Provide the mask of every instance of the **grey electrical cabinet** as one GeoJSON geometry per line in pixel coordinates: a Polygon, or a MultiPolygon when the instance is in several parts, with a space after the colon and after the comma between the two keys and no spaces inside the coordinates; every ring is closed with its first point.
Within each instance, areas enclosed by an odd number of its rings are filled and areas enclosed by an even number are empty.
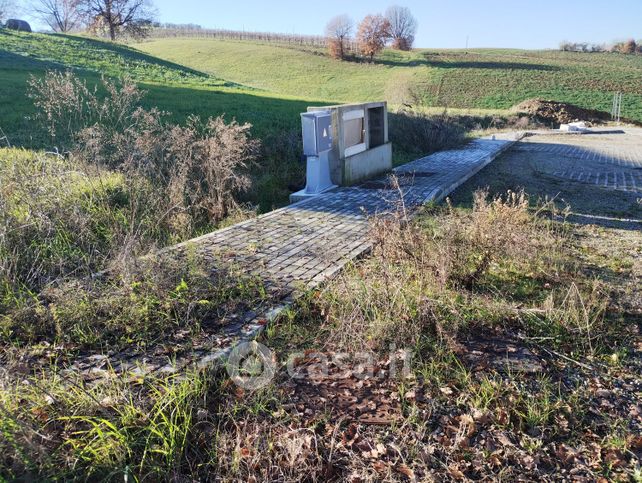
{"type": "Polygon", "coordinates": [[[309,156],[318,156],[319,154],[332,149],[332,114],[328,111],[317,111],[313,112],[301,113],[302,122],[303,142],[304,155],[309,156]]]}

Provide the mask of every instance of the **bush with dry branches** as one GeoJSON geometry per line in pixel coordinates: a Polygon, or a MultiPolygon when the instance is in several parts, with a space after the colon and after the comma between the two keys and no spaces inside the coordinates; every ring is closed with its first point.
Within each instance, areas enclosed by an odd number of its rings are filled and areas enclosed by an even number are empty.
{"type": "Polygon", "coordinates": [[[68,150],[74,148],[85,129],[96,127],[113,137],[118,133],[128,128],[138,109],[138,104],[144,94],[130,78],[124,78],[120,84],[103,77],[102,86],[107,95],[99,96],[97,87],[90,89],[84,80],[79,79],[73,72],[48,71],[43,78],[31,77],[28,82],[29,86],[28,96],[32,99],[37,110],[36,118],[43,123],[52,139],[60,150],[68,150]]]}
{"type": "Polygon", "coordinates": [[[239,208],[235,196],[249,189],[251,182],[248,172],[249,165],[256,157],[259,147],[259,142],[250,138],[249,131],[252,125],[233,122],[227,124],[222,117],[211,118],[205,123],[197,117],[190,117],[185,127],[175,126],[169,131],[167,153],[172,161],[168,189],[168,194],[170,201],[177,211],[174,221],[180,223],[186,214],[191,223],[201,224],[213,221],[219,222],[235,209],[239,208]]]}
{"type": "Polygon", "coordinates": [[[259,141],[250,138],[250,124],[227,123],[220,117],[203,122],[197,117],[190,118],[185,126],[173,125],[165,122],[166,113],[154,109],[148,110],[141,108],[138,104],[144,94],[131,79],[124,79],[120,84],[103,78],[102,83],[106,95],[101,97],[96,89],[91,89],[72,73],[49,72],[44,79],[30,79],[30,93],[38,110],[38,118],[43,121],[53,139],[85,161],[127,173],[128,179],[144,178],[155,187],[158,194],[160,223],[166,223],[179,238],[188,236],[200,228],[216,225],[238,206],[237,196],[247,190],[251,185],[247,169],[258,153],[259,141]]]}
{"type": "MultiPolygon", "coordinates": [[[[428,227],[409,218],[402,204],[392,215],[375,217],[371,221],[371,235],[375,255],[355,270],[340,277],[339,281],[326,290],[321,309],[336,328],[332,332],[331,343],[353,349],[366,347],[386,351],[390,343],[405,347],[414,346],[428,334],[447,341],[454,340],[462,320],[457,315],[460,310],[455,302],[464,293],[471,293],[484,284],[490,271],[498,264],[528,273],[541,270],[558,252],[562,238],[550,222],[530,211],[527,196],[523,193],[508,192],[505,196],[490,199],[487,192],[479,191],[475,195],[472,212],[468,213],[447,206],[428,227]]],[[[549,205],[542,205],[542,209],[550,209],[549,205]]]]}

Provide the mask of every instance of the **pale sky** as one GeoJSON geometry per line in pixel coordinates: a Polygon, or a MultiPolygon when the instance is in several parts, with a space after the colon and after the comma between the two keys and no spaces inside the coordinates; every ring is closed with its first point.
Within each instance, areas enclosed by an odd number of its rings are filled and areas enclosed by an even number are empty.
{"type": "MultiPolygon", "coordinates": [[[[337,14],[347,14],[357,21],[370,13],[383,13],[388,5],[397,4],[409,7],[420,23],[416,43],[416,47],[460,48],[465,46],[467,37],[470,47],[556,48],[562,40],[604,43],[629,38],[642,38],[642,0],[530,0],[461,0],[455,1],[433,0],[354,0],[325,0],[321,2],[298,0],[246,0],[242,1],[198,0],[153,0],[159,14],[158,20],[163,22],[200,24],[204,27],[309,34],[321,34],[327,21],[337,14]]],[[[31,0],[17,0],[26,4],[31,0]]]]}

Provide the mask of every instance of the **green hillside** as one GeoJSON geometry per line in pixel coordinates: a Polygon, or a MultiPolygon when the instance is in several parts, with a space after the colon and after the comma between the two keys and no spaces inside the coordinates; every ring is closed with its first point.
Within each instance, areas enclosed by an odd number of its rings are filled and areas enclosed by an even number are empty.
{"type": "Polygon", "coordinates": [[[420,50],[409,53],[386,51],[379,57],[374,65],[334,61],[321,52],[298,50],[294,48],[244,42],[200,39],[164,39],[140,43],[136,47],[155,56],[195,68],[227,80],[285,95],[293,95],[301,98],[340,101],[355,101],[382,97],[395,101],[420,99],[427,106],[447,106],[453,108],[507,109],[528,98],[541,97],[572,103],[591,109],[610,110],[613,92],[622,91],[625,95],[624,116],[642,121],[642,56],[629,56],[606,53],[589,54],[548,51],[495,50],[483,49],[466,51],[446,50],[420,50]]]}
{"type": "Polygon", "coordinates": [[[298,126],[298,113],[314,102],[304,101],[285,95],[276,96],[268,92],[238,85],[207,73],[157,58],[130,47],[88,38],[74,36],[19,33],[0,28],[0,127],[14,145],[47,146],[49,142],[37,128],[32,119],[34,112],[32,101],[28,97],[27,82],[31,75],[39,77],[49,70],[73,70],[92,85],[99,83],[101,75],[117,77],[128,75],[137,81],[147,92],[143,102],[146,107],[157,107],[172,114],[170,120],[180,122],[193,113],[207,118],[221,114],[254,124],[254,134],[262,138],[284,129],[292,129],[298,126]]]}
{"type": "Polygon", "coordinates": [[[206,117],[221,114],[253,123],[255,135],[262,138],[298,128],[298,114],[309,105],[370,100],[384,98],[395,104],[405,103],[426,108],[505,110],[527,98],[542,97],[574,103],[587,108],[610,110],[613,91],[625,92],[624,116],[642,121],[642,56],[503,50],[439,51],[419,50],[408,53],[385,51],[373,64],[335,61],[319,51],[270,44],[202,39],[175,39],[151,40],[130,47],[83,37],[59,35],[25,34],[0,29],[0,127],[14,143],[35,146],[48,144],[34,127],[32,102],[27,97],[27,81],[30,75],[41,76],[49,69],[73,69],[91,83],[99,82],[100,75],[115,76],[130,75],[148,91],[144,101],[146,107],[156,106],[171,113],[171,120],[180,122],[192,113],[206,117]]]}
{"type": "Polygon", "coordinates": [[[399,66],[380,64],[366,64],[336,61],[320,52],[270,44],[200,39],[167,39],[150,41],[135,45],[139,49],[164,59],[180,59],[181,64],[196,68],[215,76],[221,75],[238,83],[277,93],[293,95],[301,98],[351,102],[385,97],[387,86],[406,76],[415,54],[387,52],[381,58],[398,57],[399,66]]]}

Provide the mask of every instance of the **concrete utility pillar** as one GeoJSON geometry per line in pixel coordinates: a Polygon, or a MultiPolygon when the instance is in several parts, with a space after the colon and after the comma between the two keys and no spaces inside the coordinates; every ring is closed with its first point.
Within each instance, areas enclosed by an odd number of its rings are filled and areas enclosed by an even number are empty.
{"type": "MultiPolygon", "coordinates": [[[[368,103],[308,108],[308,113],[302,114],[303,124],[304,146],[316,146],[309,137],[316,132],[317,139],[316,143],[322,144],[329,149],[322,154],[324,169],[326,155],[331,184],[341,186],[350,186],[392,170],[392,147],[388,137],[387,102],[372,102],[368,103]],[[331,121],[330,126],[331,134],[330,138],[319,138],[318,132],[311,127],[312,119],[316,119],[317,130],[320,122],[324,122],[323,126],[327,127],[325,120],[327,115],[331,121]],[[328,147],[327,142],[332,143],[328,147]]],[[[315,194],[310,191],[316,184],[316,178],[311,178],[310,169],[316,174],[315,154],[305,151],[308,156],[308,185],[305,190],[291,195],[291,202],[295,202],[315,194]]]]}

